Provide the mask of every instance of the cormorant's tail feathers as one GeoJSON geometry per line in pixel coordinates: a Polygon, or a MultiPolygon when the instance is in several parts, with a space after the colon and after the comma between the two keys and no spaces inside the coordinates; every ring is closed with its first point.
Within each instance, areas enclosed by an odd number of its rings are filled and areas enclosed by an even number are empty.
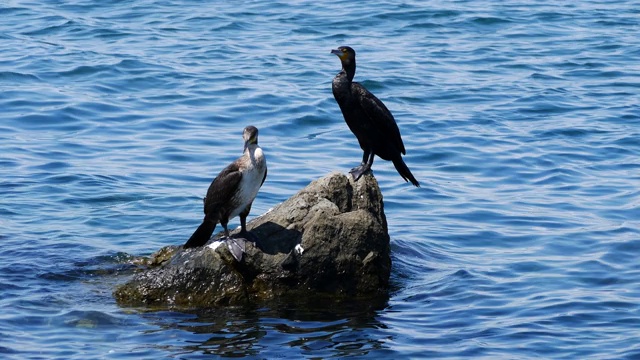
{"type": "Polygon", "coordinates": [[[205,245],[208,241],[213,233],[216,225],[216,222],[205,219],[202,223],[191,236],[187,242],[183,246],[184,249],[188,248],[199,247],[205,245]]]}
{"type": "Polygon", "coordinates": [[[419,183],[415,178],[403,160],[401,156],[395,157],[392,161],[397,171],[402,177],[405,181],[410,181],[414,186],[419,187],[421,187],[419,183]]]}

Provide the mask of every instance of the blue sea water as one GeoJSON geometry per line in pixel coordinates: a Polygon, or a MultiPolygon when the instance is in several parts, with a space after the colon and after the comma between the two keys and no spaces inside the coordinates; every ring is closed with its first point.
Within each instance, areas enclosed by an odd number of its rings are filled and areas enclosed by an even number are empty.
{"type": "Polygon", "coordinates": [[[559,2],[511,0],[503,1],[256,1],[222,2],[144,0],[90,1],[8,0],[0,5],[0,359],[103,359],[247,357],[256,358],[365,358],[640,359],[640,36],[640,6],[631,0],[559,2]],[[310,182],[334,170],[345,172],[360,162],[361,153],[331,94],[331,80],[341,67],[330,49],[348,44],[358,51],[357,79],[383,100],[395,115],[407,149],[406,162],[423,186],[417,189],[403,181],[390,163],[377,159],[373,169],[383,192],[392,248],[392,290],[382,304],[328,308],[322,305],[281,303],[196,312],[118,307],[112,296],[113,287],[129,275],[123,265],[133,256],[148,254],[165,245],[182,244],[201,221],[201,199],[215,173],[242,153],[241,128],[252,123],[260,129],[260,142],[268,158],[269,175],[252,208],[250,218],[283,201],[310,182]]]}

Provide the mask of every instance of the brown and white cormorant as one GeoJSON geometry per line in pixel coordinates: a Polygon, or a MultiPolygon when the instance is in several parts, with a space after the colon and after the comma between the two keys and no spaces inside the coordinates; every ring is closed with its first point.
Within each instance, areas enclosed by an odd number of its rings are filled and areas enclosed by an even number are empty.
{"type": "Polygon", "coordinates": [[[182,247],[187,248],[199,247],[206,244],[210,238],[218,222],[223,226],[225,235],[228,239],[229,235],[227,225],[229,220],[239,215],[242,233],[246,233],[246,219],[250,211],[252,203],[265,180],[267,175],[267,168],[266,159],[258,143],[258,129],[253,126],[248,126],[243,130],[244,148],[243,155],[223,169],[212,182],[204,199],[204,218],[202,223],[182,247]]]}
{"type": "Polygon", "coordinates": [[[350,173],[357,182],[360,176],[371,168],[375,154],[385,160],[392,161],[397,171],[405,181],[409,181],[418,188],[419,184],[401,157],[406,151],[396,121],[385,105],[362,85],[353,81],[356,69],[356,53],[351,47],[342,46],[330,52],[340,57],[342,69],[334,78],[332,84],[332,91],[348,126],[358,140],[360,146],[364,153],[361,165],[352,169],[350,173]]]}

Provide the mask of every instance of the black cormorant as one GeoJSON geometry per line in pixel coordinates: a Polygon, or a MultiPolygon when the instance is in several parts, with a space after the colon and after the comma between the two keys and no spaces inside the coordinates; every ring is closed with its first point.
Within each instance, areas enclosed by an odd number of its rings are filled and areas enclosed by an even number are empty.
{"type": "Polygon", "coordinates": [[[333,94],[340,108],[348,126],[358,140],[360,146],[364,152],[361,165],[349,171],[357,182],[360,176],[371,168],[375,154],[383,159],[392,161],[397,171],[405,181],[409,181],[419,188],[419,183],[412,174],[402,158],[402,154],[407,154],[397,125],[391,113],[383,103],[363,86],[353,80],[356,69],[355,51],[351,47],[343,46],[330,52],[340,57],[342,69],[333,80],[332,85],[333,94]]]}
{"type": "Polygon", "coordinates": [[[223,169],[212,182],[204,199],[204,218],[202,223],[182,247],[187,248],[198,247],[206,244],[210,238],[218,222],[223,226],[225,235],[228,239],[229,235],[227,225],[229,220],[240,215],[241,232],[246,232],[246,219],[250,211],[252,203],[265,180],[267,175],[266,159],[258,143],[258,129],[253,126],[248,126],[243,130],[244,148],[243,155],[223,169]]]}

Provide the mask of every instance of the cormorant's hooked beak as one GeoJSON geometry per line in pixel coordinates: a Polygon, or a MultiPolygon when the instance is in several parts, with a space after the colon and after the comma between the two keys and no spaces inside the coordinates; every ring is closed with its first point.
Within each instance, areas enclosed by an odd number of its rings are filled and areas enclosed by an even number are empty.
{"type": "Polygon", "coordinates": [[[332,49],[331,52],[332,54],[337,55],[341,60],[343,55],[344,55],[343,52],[337,49],[332,49]]]}
{"type": "Polygon", "coordinates": [[[257,137],[254,136],[246,140],[244,144],[244,148],[243,153],[247,150],[248,146],[252,144],[257,144],[257,137]]]}

